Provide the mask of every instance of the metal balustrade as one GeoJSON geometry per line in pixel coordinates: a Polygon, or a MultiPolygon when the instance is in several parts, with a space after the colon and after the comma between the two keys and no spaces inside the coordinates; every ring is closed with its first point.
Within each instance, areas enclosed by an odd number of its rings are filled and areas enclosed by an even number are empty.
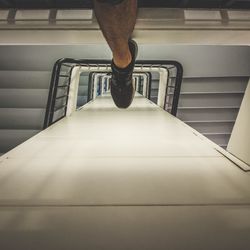
{"type": "MultiPolygon", "coordinates": [[[[89,72],[88,95],[87,101],[93,100],[95,90],[93,88],[94,84],[93,80],[95,75],[103,73],[110,74],[111,70],[110,65],[110,61],[104,60],[79,60],[67,58],[57,60],[54,66],[51,81],[44,123],[44,129],[66,116],[67,112],[69,94],[72,72],[75,67],[85,68],[89,72]]],[[[152,80],[151,72],[165,71],[166,73],[165,78],[163,77],[160,82],[164,87],[159,87],[159,96],[163,96],[163,102],[158,100],[160,106],[173,115],[176,116],[177,112],[179,98],[183,71],[181,64],[175,61],[159,60],[155,61],[148,61],[144,60],[142,61],[137,61],[135,67],[134,74],[145,75],[147,80],[147,84],[146,91],[144,91],[146,97],[150,99],[151,97],[151,78],[152,80]]],[[[138,90],[141,91],[139,86],[138,90]]]]}

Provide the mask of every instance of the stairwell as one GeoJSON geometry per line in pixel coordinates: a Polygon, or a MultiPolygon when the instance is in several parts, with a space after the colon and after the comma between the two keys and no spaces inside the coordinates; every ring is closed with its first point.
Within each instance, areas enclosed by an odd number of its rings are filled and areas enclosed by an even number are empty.
{"type": "MultiPolygon", "coordinates": [[[[194,77],[192,78],[183,78],[181,92],[179,102],[177,117],[196,130],[226,150],[239,110],[249,79],[248,77],[194,77]]],[[[152,74],[152,83],[151,100],[155,103],[157,103],[157,98],[159,82],[159,74],[152,74]]]]}
{"type": "Polygon", "coordinates": [[[0,153],[1,155],[5,153],[42,130],[48,94],[48,89],[50,81],[51,72],[45,71],[14,71],[7,70],[5,71],[0,71],[0,145],[0,153]]]}

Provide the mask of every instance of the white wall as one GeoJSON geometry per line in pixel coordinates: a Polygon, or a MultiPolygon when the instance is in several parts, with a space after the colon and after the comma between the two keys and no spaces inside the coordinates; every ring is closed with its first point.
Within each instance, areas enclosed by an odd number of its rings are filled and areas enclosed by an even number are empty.
{"type": "Polygon", "coordinates": [[[249,80],[248,86],[246,90],[238,116],[231,136],[228,146],[227,150],[235,156],[249,165],[250,165],[250,82],[249,80]]]}

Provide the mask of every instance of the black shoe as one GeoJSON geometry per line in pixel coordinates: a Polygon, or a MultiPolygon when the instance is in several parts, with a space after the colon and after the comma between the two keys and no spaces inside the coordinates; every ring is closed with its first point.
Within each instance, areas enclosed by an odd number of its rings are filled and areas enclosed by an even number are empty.
{"type": "Polygon", "coordinates": [[[135,41],[133,40],[129,40],[129,46],[132,57],[132,60],[130,64],[124,69],[119,68],[115,65],[113,61],[112,62],[111,66],[112,70],[112,74],[111,83],[110,85],[112,98],[113,98],[114,102],[118,108],[128,108],[131,104],[133,100],[135,92],[133,81],[133,72],[138,51],[138,47],[135,41]]]}

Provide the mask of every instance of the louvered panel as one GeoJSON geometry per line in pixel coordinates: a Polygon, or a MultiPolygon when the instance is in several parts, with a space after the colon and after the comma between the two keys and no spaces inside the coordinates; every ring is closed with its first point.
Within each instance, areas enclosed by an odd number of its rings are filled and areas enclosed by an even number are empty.
{"type": "Polygon", "coordinates": [[[44,118],[45,113],[45,109],[33,109],[9,108],[0,108],[0,129],[36,129],[34,130],[42,129],[44,118]]]}
{"type": "Polygon", "coordinates": [[[179,103],[179,107],[195,107],[199,108],[204,107],[240,107],[242,99],[244,95],[244,93],[196,93],[187,93],[185,94],[181,94],[180,100],[179,103]]]}
{"type": "Polygon", "coordinates": [[[203,77],[205,78],[184,78],[182,83],[181,92],[187,92],[194,93],[207,92],[211,93],[222,92],[234,93],[235,92],[244,92],[246,88],[248,81],[249,77],[221,77],[209,78],[203,77]]]}
{"type": "Polygon", "coordinates": [[[51,76],[51,72],[49,71],[17,71],[13,70],[9,71],[5,71],[1,70],[0,73],[0,88],[17,89],[48,89],[49,87],[51,76]]]}
{"type": "Polygon", "coordinates": [[[47,104],[48,94],[48,90],[46,89],[0,89],[0,107],[3,108],[45,108],[46,104],[47,104]]]}
{"type": "Polygon", "coordinates": [[[177,117],[181,119],[182,120],[197,121],[218,120],[216,121],[232,120],[236,120],[237,115],[239,110],[238,108],[225,108],[221,107],[223,108],[179,108],[178,110],[177,117]]]}
{"type": "Polygon", "coordinates": [[[226,148],[239,110],[244,94],[248,81],[248,77],[211,77],[209,78],[206,77],[202,78],[184,78],[182,85],[177,116],[182,120],[195,129],[222,147],[226,148]]]}
{"type": "Polygon", "coordinates": [[[187,121],[186,123],[198,131],[202,133],[231,133],[234,125],[235,121],[196,121],[187,121]]]}
{"type": "Polygon", "coordinates": [[[220,146],[224,146],[228,144],[231,134],[230,132],[229,134],[223,133],[204,133],[204,134],[206,137],[220,146]]]}
{"type": "Polygon", "coordinates": [[[38,130],[26,130],[16,129],[18,130],[10,129],[12,130],[6,129],[1,129],[0,132],[0,152],[6,152],[10,150],[14,147],[18,145],[36,134],[40,131],[38,130]]]}

